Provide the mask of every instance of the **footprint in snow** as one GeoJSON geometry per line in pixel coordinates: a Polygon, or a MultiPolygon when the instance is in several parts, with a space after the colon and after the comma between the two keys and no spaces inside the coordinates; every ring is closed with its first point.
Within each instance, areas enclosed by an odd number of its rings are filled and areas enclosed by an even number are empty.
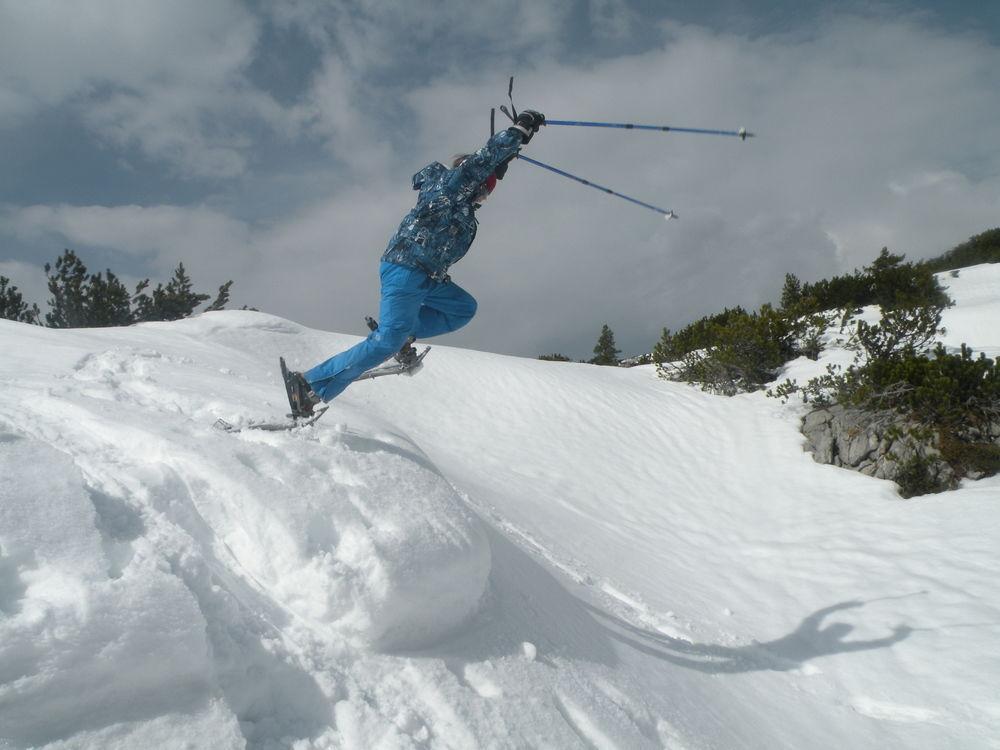
{"type": "Polygon", "coordinates": [[[942,713],[930,708],[893,703],[864,696],[855,696],[849,704],[855,711],[865,716],[878,720],[908,723],[922,723],[937,722],[945,717],[942,713]]]}
{"type": "Polygon", "coordinates": [[[469,663],[460,665],[452,664],[446,664],[447,669],[458,679],[460,684],[476,693],[483,698],[494,699],[503,697],[503,690],[493,679],[494,667],[489,661],[480,663],[469,663]]]}

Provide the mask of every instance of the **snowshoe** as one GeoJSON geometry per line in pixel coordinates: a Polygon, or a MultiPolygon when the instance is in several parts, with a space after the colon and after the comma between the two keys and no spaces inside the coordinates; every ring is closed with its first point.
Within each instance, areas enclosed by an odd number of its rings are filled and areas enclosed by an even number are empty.
{"type": "MultiPolygon", "coordinates": [[[[421,363],[429,348],[422,353],[418,352],[413,346],[416,337],[410,334],[398,352],[394,355],[394,359],[398,363],[398,367],[394,365],[384,365],[370,370],[357,379],[364,379],[378,376],[371,373],[388,374],[400,374],[405,372],[412,375],[422,367],[421,363]]],[[[379,322],[370,316],[365,316],[365,323],[369,330],[373,332],[379,329],[379,322]]]]}
{"type": "MultiPolygon", "coordinates": [[[[225,432],[236,433],[248,430],[279,431],[289,431],[314,424],[328,410],[327,406],[314,408],[322,401],[310,387],[301,373],[288,370],[283,358],[279,358],[283,378],[291,412],[287,421],[253,421],[240,425],[234,424],[220,418],[216,420],[214,427],[225,432]]],[[[403,374],[412,375],[422,367],[422,361],[430,350],[429,345],[418,353],[412,346],[412,336],[396,356],[394,361],[388,361],[384,364],[367,371],[354,379],[358,381],[377,378],[382,376],[403,374]]]]}
{"type": "Polygon", "coordinates": [[[408,354],[404,355],[405,361],[399,359],[399,355],[396,356],[396,361],[388,361],[384,364],[367,371],[354,379],[357,381],[376,378],[388,375],[406,374],[411,376],[422,368],[422,361],[432,347],[428,346],[418,353],[411,344],[410,348],[413,352],[412,356],[408,354]]]}
{"type": "Polygon", "coordinates": [[[325,406],[314,411],[309,418],[300,418],[292,417],[285,421],[253,421],[240,425],[231,423],[221,418],[216,419],[214,428],[221,431],[232,433],[237,433],[250,430],[269,431],[290,431],[314,424],[330,408],[325,406]]]}

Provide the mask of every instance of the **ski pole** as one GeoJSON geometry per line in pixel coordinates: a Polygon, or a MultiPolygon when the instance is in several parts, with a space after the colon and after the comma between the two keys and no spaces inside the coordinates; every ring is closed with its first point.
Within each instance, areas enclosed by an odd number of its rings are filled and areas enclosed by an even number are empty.
{"type": "Polygon", "coordinates": [[[561,120],[546,120],[545,125],[592,127],[644,130],[651,130],[667,132],[674,132],[729,136],[737,137],[743,140],[755,136],[742,127],[737,130],[724,130],[680,127],[665,125],[643,125],[628,123],[618,123],[583,121],[561,120]]]}
{"type": "Polygon", "coordinates": [[[518,158],[529,163],[548,170],[562,176],[599,190],[603,192],[620,198],[663,215],[665,220],[675,219],[678,218],[674,211],[670,210],[666,210],[650,204],[622,194],[608,188],[601,186],[552,166],[538,161],[518,153],[518,158]]]}

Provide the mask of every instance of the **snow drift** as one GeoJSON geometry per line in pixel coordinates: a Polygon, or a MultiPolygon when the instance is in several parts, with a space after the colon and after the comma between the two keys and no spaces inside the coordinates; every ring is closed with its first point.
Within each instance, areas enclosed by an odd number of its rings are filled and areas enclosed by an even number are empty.
{"type": "MultiPolygon", "coordinates": [[[[254,432],[230,435],[211,429],[214,414],[281,414],[283,389],[272,387],[273,402],[247,395],[250,380],[198,359],[224,341],[248,340],[261,331],[300,332],[296,326],[260,314],[224,313],[178,324],[99,332],[53,331],[1,321],[6,363],[16,366],[17,382],[5,382],[0,421],[0,695],[0,735],[31,746],[105,723],[112,712],[116,723],[177,712],[205,717],[213,732],[185,718],[186,732],[206,746],[221,747],[240,735],[234,721],[215,721],[228,691],[264,654],[241,654],[254,639],[298,621],[309,628],[329,628],[350,644],[383,650],[434,642],[463,623],[480,608],[490,569],[489,545],[481,524],[427,458],[401,434],[351,432],[342,426],[290,435],[254,432]]],[[[224,346],[214,359],[232,364],[224,346]]]]}
{"type": "MultiPolygon", "coordinates": [[[[223,312],[172,323],[118,329],[57,331],[0,321],[0,748],[407,748],[998,747],[1000,656],[998,478],[965,483],[957,492],[903,503],[891,484],[815,463],[802,450],[798,407],[752,394],[726,399],[658,379],[650,368],[620,369],[518,359],[436,346],[419,375],[356,385],[314,426],[291,433],[220,433],[211,424],[278,417],[286,411],[276,356],[300,368],[356,340],[252,312],[223,312]]],[[[946,312],[947,342],[1000,354],[1000,266],[980,266],[943,279],[959,304],[946,312]]],[[[833,349],[817,362],[791,362],[787,374],[806,377],[845,355],[833,349]]]]}

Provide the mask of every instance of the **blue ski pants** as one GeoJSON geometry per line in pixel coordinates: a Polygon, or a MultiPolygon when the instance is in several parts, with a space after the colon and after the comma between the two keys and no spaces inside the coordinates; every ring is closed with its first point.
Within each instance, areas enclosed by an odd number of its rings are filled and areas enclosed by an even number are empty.
{"type": "Polygon", "coordinates": [[[326,402],[336,397],[358,376],[367,370],[380,364],[396,353],[410,335],[423,339],[457,330],[469,322],[475,314],[478,305],[471,295],[450,280],[436,281],[422,271],[383,261],[380,266],[381,298],[378,329],[370,333],[365,340],[303,373],[313,390],[326,402]]]}

